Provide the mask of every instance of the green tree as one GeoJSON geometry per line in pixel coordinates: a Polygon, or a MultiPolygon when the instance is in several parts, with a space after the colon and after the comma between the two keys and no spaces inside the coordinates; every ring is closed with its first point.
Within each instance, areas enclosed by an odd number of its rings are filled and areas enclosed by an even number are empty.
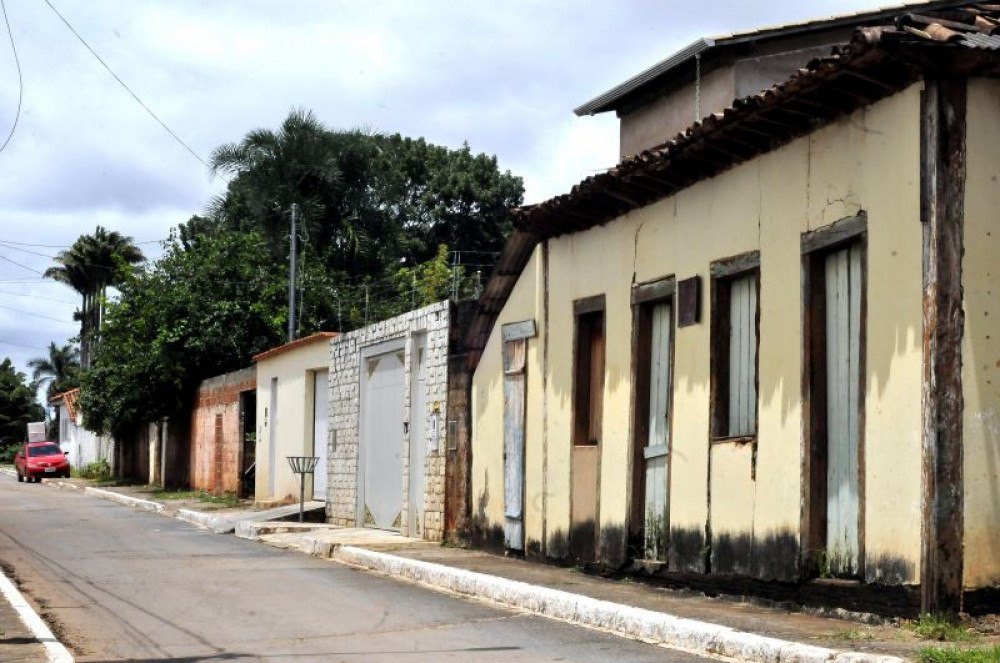
{"type": "Polygon", "coordinates": [[[43,409],[36,399],[35,391],[26,380],[25,375],[16,370],[9,358],[5,358],[0,364],[0,443],[17,443],[27,440],[27,422],[40,421],[45,417],[43,409]]]}
{"type": "Polygon", "coordinates": [[[99,432],[123,433],[132,426],[182,412],[188,406],[199,380],[248,365],[253,355],[281,342],[287,313],[285,304],[287,272],[283,265],[268,258],[268,242],[256,232],[198,233],[196,242],[184,245],[176,232],[168,242],[164,256],[155,263],[137,271],[119,285],[120,297],[109,305],[100,343],[96,348],[92,365],[83,377],[80,401],[86,427],[99,432]]]}
{"type": "Polygon", "coordinates": [[[39,385],[47,385],[47,396],[50,400],[55,394],[64,392],[79,386],[80,372],[79,350],[71,344],[57,346],[54,342],[50,342],[47,356],[35,358],[28,361],[28,368],[32,369],[32,381],[39,385]]]}
{"type": "MultiPolygon", "coordinates": [[[[288,252],[289,208],[293,202],[301,206],[299,286],[303,289],[301,316],[303,333],[340,319],[343,330],[378,318],[382,311],[395,310],[397,270],[401,264],[415,265],[437,261],[442,243],[478,265],[484,279],[510,230],[509,208],[522,203],[522,178],[500,171],[495,157],[473,153],[467,145],[456,150],[401,136],[328,129],[309,111],[293,111],[277,130],[252,130],[242,141],[219,147],[212,155],[212,170],[233,175],[226,192],[211,203],[207,214],[226,230],[257,230],[267,238],[273,259],[285,260],[288,252]]],[[[193,219],[189,224],[204,224],[193,219]]]]}
{"type": "Polygon", "coordinates": [[[109,231],[98,224],[93,235],[82,235],[67,249],[60,252],[55,258],[56,265],[47,269],[44,276],[69,285],[82,297],[82,306],[76,317],[81,321],[80,344],[80,356],[82,367],[88,368],[92,345],[99,335],[104,313],[107,287],[117,286],[126,277],[131,268],[144,260],[143,254],[131,238],[115,231],[109,231]]]}

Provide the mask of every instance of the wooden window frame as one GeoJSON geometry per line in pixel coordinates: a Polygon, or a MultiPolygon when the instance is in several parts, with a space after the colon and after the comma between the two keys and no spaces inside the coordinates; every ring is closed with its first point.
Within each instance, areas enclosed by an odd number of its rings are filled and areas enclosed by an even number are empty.
{"type": "MultiPolygon", "coordinates": [[[[644,557],[645,533],[645,463],[644,452],[649,436],[648,419],[650,376],[648,370],[642,371],[640,367],[649,365],[651,358],[651,329],[650,310],[654,305],[669,301],[674,305],[675,312],[671,315],[672,333],[678,328],[676,308],[677,287],[674,275],[633,285],[631,293],[632,317],[632,403],[631,414],[632,448],[630,474],[628,524],[630,556],[644,557]]],[[[668,406],[668,439],[673,440],[673,374],[675,338],[671,338],[670,347],[671,384],[668,406]]],[[[672,463],[667,463],[668,487],[671,479],[672,463]]],[[[669,533],[669,521],[665,527],[669,533]]]]}
{"type": "Polygon", "coordinates": [[[711,350],[710,403],[710,438],[713,443],[731,443],[742,444],[755,442],[759,425],[759,363],[760,327],[760,252],[756,250],[714,261],[710,264],[711,284],[711,318],[710,341],[711,350]],[[733,281],[752,274],[756,276],[755,343],[754,357],[755,415],[754,431],[750,434],[733,436],[728,434],[729,412],[728,394],[729,380],[729,289],[733,281]]]}
{"type": "Polygon", "coordinates": [[[867,216],[863,210],[858,215],[841,219],[828,226],[801,234],[802,273],[802,331],[803,335],[801,389],[802,417],[800,547],[803,579],[819,577],[821,563],[820,556],[826,545],[827,515],[827,448],[826,415],[827,409],[825,271],[825,257],[831,253],[857,243],[861,249],[861,289],[859,341],[859,372],[861,384],[858,391],[858,576],[865,578],[865,419],[867,356],[868,255],[867,216]]]}
{"type": "MultiPolygon", "coordinates": [[[[599,313],[601,317],[601,332],[604,338],[604,360],[601,365],[606,368],[607,342],[606,296],[602,294],[575,300],[573,304],[574,320],[573,366],[572,419],[571,446],[600,446],[602,440],[590,441],[581,441],[581,416],[583,394],[582,389],[590,387],[590,368],[589,362],[586,376],[582,375],[580,363],[583,339],[581,335],[583,318],[599,313]]],[[[597,427],[603,426],[603,392],[602,395],[602,405],[597,427]]],[[[588,429],[594,425],[589,418],[593,413],[589,412],[589,396],[588,399],[588,429]]],[[[604,370],[601,377],[601,389],[602,393],[605,383],[604,370]]]]}

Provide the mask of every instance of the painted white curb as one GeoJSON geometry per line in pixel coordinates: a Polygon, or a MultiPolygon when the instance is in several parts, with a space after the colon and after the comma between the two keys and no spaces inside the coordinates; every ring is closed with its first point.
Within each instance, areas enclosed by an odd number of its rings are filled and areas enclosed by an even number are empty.
{"type": "Polygon", "coordinates": [[[74,663],[74,658],[63,644],[59,642],[41,617],[37,614],[11,580],[0,570],[0,592],[15,611],[23,623],[44,648],[50,663],[74,663]]]}
{"type": "Polygon", "coordinates": [[[332,551],[333,559],[392,576],[407,578],[438,589],[486,600],[568,622],[605,630],[623,636],[689,651],[763,663],[906,663],[901,658],[835,650],[762,636],[715,624],[684,618],[494,576],[349,546],[341,546],[332,551]]]}
{"type": "Polygon", "coordinates": [[[135,497],[128,495],[98,488],[91,487],[87,487],[83,489],[86,494],[116,502],[139,509],[158,513],[164,511],[164,505],[160,503],[135,497]]]}

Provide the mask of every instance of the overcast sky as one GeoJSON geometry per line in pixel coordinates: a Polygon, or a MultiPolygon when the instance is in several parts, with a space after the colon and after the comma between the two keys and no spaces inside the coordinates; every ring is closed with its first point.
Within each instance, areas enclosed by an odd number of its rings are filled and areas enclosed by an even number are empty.
{"type": "MultiPolygon", "coordinates": [[[[403,133],[455,148],[466,140],[474,150],[498,155],[500,166],[524,177],[528,203],[564,192],[576,181],[616,162],[617,126],[613,115],[575,118],[572,109],[699,37],[877,7],[873,0],[827,0],[787,4],[759,0],[686,2],[620,1],[615,2],[408,0],[394,2],[139,0],[50,0],[108,64],[203,160],[219,144],[238,140],[251,128],[277,126],[294,106],[312,109],[328,126],[403,133]]],[[[43,0],[5,0],[23,75],[23,107],[15,135],[0,157],[0,357],[10,356],[22,370],[28,358],[43,354],[50,340],[63,343],[78,331],[71,316],[79,300],[69,288],[40,278],[55,252],[98,224],[133,236],[152,257],[171,227],[200,211],[219,186],[199,161],[170,137],[88,52],[43,0]]],[[[10,129],[18,99],[18,74],[5,31],[0,36],[0,143],[10,129]]]]}

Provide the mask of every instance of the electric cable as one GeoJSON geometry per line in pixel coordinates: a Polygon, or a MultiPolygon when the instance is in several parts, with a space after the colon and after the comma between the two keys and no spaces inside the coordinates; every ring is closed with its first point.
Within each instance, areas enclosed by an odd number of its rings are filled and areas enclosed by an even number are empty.
{"type": "Polygon", "coordinates": [[[0,153],[4,150],[11,140],[17,128],[21,112],[23,97],[23,77],[21,68],[4,0],[0,0],[0,8],[2,11],[10,42],[17,71],[18,79],[18,100],[16,114],[9,133],[0,148],[0,153]]]}
{"type": "Polygon", "coordinates": [[[115,79],[141,107],[173,137],[175,141],[183,147],[206,168],[210,165],[201,157],[186,143],[135,93],[101,57],[77,31],[70,23],[49,0],[44,1],[82,44],[115,79]]]}

